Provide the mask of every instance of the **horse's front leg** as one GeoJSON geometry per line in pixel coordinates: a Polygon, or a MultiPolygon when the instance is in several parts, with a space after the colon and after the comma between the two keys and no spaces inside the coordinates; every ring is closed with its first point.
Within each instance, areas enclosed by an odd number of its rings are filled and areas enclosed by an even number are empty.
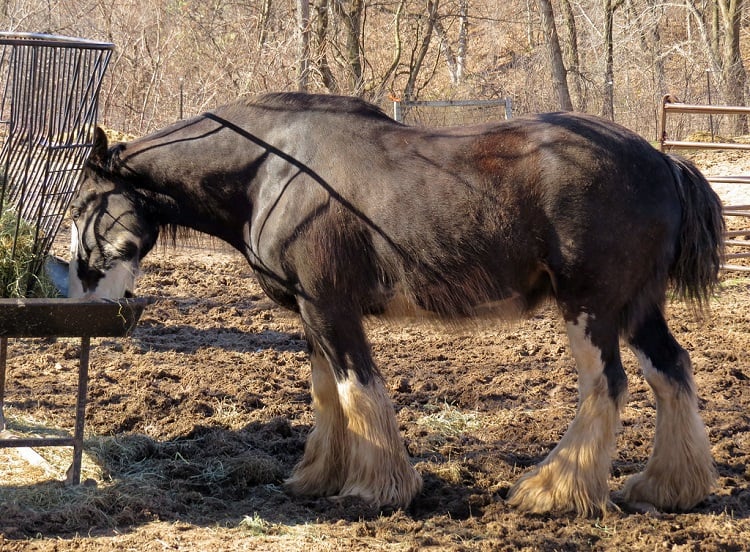
{"type": "Polygon", "coordinates": [[[320,496],[331,496],[339,492],[343,485],[346,444],[346,419],[338,395],[336,380],[329,364],[320,348],[311,342],[310,353],[312,379],[311,386],[316,425],[307,440],[302,461],[298,463],[291,478],[286,481],[287,486],[294,494],[320,496]]]}
{"type": "Polygon", "coordinates": [[[421,478],[409,461],[399,430],[393,407],[387,395],[382,379],[373,362],[360,319],[343,315],[328,318],[308,304],[300,308],[311,349],[313,405],[316,417],[316,426],[308,438],[303,458],[286,484],[296,494],[320,496],[356,496],[378,507],[387,506],[406,507],[421,489],[421,478]]]}
{"type": "Polygon", "coordinates": [[[571,348],[577,364],[579,380],[579,402],[576,416],[561,440],[542,463],[519,480],[510,491],[509,503],[522,510],[537,513],[574,511],[583,515],[591,515],[604,512],[609,502],[608,478],[619,425],[619,412],[627,392],[625,375],[620,359],[616,326],[609,326],[584,314],[566,324],[571,348]]]}

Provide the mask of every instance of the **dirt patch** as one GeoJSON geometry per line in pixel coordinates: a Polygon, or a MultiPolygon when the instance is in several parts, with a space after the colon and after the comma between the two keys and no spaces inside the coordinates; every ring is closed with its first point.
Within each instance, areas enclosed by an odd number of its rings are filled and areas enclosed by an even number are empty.
{"type": "MultiPolygon", "coordinates": [[[[145,549],[214,550],[656,550],[744,550],[750,547],[750,392],[750,277],[727,272],[709,318],[697,321],[683,304],[671,304],[668,315],[673,332],[692,355],[701,403],[719,473],[716,491],[689,514],[612,512],[601,519],[521,515],[504,503],[510,484],[554,447],[574,415],[577,395],[574,365],[558,315],[549,308],[518,324],[460,329],[409,322],[369,323],[375,355],[389,385],[407,447],[426,484],[408,511],[378,512],[354,501],[300,499],[288,496],[280,483],[299,459],[312,424],[307,351],[296,317],[266,299],[242,258],[226,250],[187,249],[157,251],[146,259],[138,294],[155,297],[130,339],[93,339],[84,485],[72,489],[61,484],[71,456],[60,449],[39,449],[35,463],[14,449],[0,449],[0,550],[122,550],[145,549]]],[[[73,339],[10,341],[6,412],[12,430],[25,435],[72,427],[79,344],[73,339]]],[[[624,353],[631,397],[625,410],[610,485],[618,490],[626,477],[641,470],[651,450],[655,409],[634,357],[624,353]]]]}

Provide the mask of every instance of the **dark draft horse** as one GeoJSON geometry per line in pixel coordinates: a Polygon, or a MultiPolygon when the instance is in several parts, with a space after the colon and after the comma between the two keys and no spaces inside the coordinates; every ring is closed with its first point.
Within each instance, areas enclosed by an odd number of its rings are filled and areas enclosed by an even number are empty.
{"type": "Polygon", "coordinates": [[[316,425],[286,486],[295,494],[325,496],[356,496],[378,506],[407,506],[421,490],[421,478],[409,461],[391,404],[363,328],[363,317],[386,313],[394,302],[453,321],[496,313],[522,315],[549,298],[560,308],[578,370],[578,413],[555,449],[511,488],[508,501],[524,511],[599,514],[609,506],[608,478],[627,384],[619,350],[620,338],[633,350],[656,397],[657,414],[653,451],[643,472],[630,477],[622,491],[623,500],[675,511],[692,508],[710,493],[716,477],[707,434],[698,410],[690,357],[670,333],[663,314],[668,286],[699,309],[707,303],[717,282],[723,248],[721,202],[693,164],[658,151],[639,136],[611,122],[581,114],[555,113],[478,126],[421,129],[398,124],[373,105],[354,98],[297,94],[272,94],[233,103],[128,143],[110,146],[99,129],[72,208],[74,224],[70,270],[71,296],[118,297],[131,293],[139,264],[163,231],[184,227],[219,237],[244,254],[265,292],[278,304],[298,312],[309,344],[316,425]]]}

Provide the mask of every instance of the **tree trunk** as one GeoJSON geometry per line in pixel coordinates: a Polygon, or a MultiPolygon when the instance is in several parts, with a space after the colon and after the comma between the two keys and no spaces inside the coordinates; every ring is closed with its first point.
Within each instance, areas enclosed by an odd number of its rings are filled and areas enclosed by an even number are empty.
{"type": "Polygon", "coordinates": [[[664,5],[658,0],[646,0],[648,11],[648,17],[643,17],[640,6],[635,6],[633,0],[627,0],[627,8],[629,17],[636,21],[641,21],[638,37],[643,55],[650,58],[653,69],[654,99],[657,103],[668,93],[664,62],[662,54],[661,41],[659,26],[663,16],[664,5]]]}
{"type": "Polygon", "coordinates": [[[456,80],[459,84],[463,79],[465,68],[468,45],[468,28],[469,0],[459,0],[459,30],[457,54],[456,60],[457,64],[456,69],[456,80]]]}
{"type": "Polygon", "coordinates": [[[270,17],[272,0],[262,0],[261,5],[261,16],[259,24],[258,43],[259,47],[263,47],[265,43],[267,34],[267,29],[270,17]]]}
{"type": "MultiPolygon", "coordinates": [[[[743,0],[719,0],[725,27],[724,47],[723,52],[723,64],[726,100],[730,105],[739,106],[745,106],[744,90],[747,80],[747,75],[742,60],[740,48],[740,31],[743,0]]],[[[748,129],[747,115],[734,115],[733,134],[738,135],[746,134],[748,129]]]]}
{"type": "Polygon", "coordinates": [[[572,112],[573,108],[567,83],[567,71],[563,60],[557,32],[556,28],[551,0],[538,0],[540,11],[543,32],[547,38],[547,45],[550,61],[552,73],[552,80],[553,88],[557,97],[559,109],[572,112]]]}
{"type": "Polygon", "coordinates": [[[316,48],[315,62],[319,73],[324,85],[329,92],[338,92],[336,81],[329,64],[326,52],[328,40],[329,20],[329,4],[328,0],[317,0],[315,6],[316,17],[315,18],[315,32],[316,48]]]}
{"type": "MultiPolygon", "coordinates": [[[[743,0],[717,0],[708,4],[703,12],[693,0],[686,0],[686,7],[696,20],[714,69],[720,77],[724,103],[736,106],[745,106],[744,90],[747,83],[747,75],[742,60],[740,45],[740,35],[743,0]]],[[[746,134],[748,130],[747,115],[737,115],[732,117],[732,132],[736,134],[746,134]]]]}
{"type": "Polygon", "coordinates": [[[458,72],[458,60],[452,49],[446,32],[439,18],[434,21],[434,31],[439,41],[441,51],[445,58],[448,68],[452,84],[456,85],[459,81],[458,72]]]}
{"type": "Polygon", "coordinates": [[[297,86],[299,91],[307,91],[308,87],[308,83],[310,59],[310,24],[309,5],[308,0],[298,0],[297,20],[298,26],[298,56],[297,65],[298,69],[297,76],[297,86]]]}
{"type": "Polygon", "coordinates": [[[435,24],[437,17],[439,5],[439,0],[428,0],[427,5],[428,12],[423,31],[423,39],[420,45],[412,59],[409,70],[409,76],[405,87],[403,96],[405,100],[413,100],[416,96],[416,82],[424,59],[428,51],[435,24]]]}
{"type": "Polygon", "coordinates": [[[361,42],[361,23],[365,5],[365,0],[349,0],[348,10],[345,4],[346,0],[334,0],[335,11],[342,21],[346,35],[345,50],[345,55],[349,71],[349,84],[350,92],[357,94],[361,94],[363,87],[363,76],[361,42]]]}
{"type": "Polygon", "coordinates": [[[603,88],[603,99],[601,115],[606,118],[614,121],[614,96],[613,41],[613,25],[614,13],[622,3],[623,0],[604,0],[604,9],[605,27],[604,31],[605,53],[605,66],[603,88]]]}
{"type": "Polygon", "coordinates": [[[572,79],[573,91],[576,100],[575,104],[579,111],[585,111],[587,103],[583,85],[580,67],[580,56],[578,46],[578,37],[574,14],[569,0],[561,0],[560,4],[562,9],[568,37],[567,45],[564,50],[564,62],[567,68],[568,77],[572,79]]]}
{"type": "Polygon", "coordinates": [[[384,74],[379,87],[375,90],[375,96],[378,100],[386,87],[390,87],[393,92],[393,84],[392,79],[401,61],[402,51],[401,31],[400,30],[402,13],[407,0],[399,0],[398,6],[394,15],[394,51],[391,63],[384,74]]]}

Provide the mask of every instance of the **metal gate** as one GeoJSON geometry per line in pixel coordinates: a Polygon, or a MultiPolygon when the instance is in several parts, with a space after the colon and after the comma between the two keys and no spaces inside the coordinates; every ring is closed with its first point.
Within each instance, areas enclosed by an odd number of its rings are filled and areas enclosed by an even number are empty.
{"type": "MultiPolygon", "coordinates": [[[[662,150],[673,148],[691,149],[736,150],[750,150],[750,144],[742,144],[730,142],[696,142],[670,139],[666,129],[667,116],[671,113],[700,114],[739,114],[750,115],[750,107],[738,106],[714,106],[686,104],[673,101],[669,95],[663,98],[661,114],[661,134],[660,145],[662,150]]],[[[727,230],[725,234],[725,243],[727,247],[725,258],[728,262],[722,267],[727,270],[750,272],[750,266],[746,264],[736,264],[739,259],[750,259],[750,227],[746,221],[750,221],[750,204],[724,205],[723,212],[725,217],[731,217],[741,221],[737,228],[727,230]]],[[[750,186],[750,175],[725,175],[706,178],[712,183],[726,183],[742,186],[750,186]]]]}

